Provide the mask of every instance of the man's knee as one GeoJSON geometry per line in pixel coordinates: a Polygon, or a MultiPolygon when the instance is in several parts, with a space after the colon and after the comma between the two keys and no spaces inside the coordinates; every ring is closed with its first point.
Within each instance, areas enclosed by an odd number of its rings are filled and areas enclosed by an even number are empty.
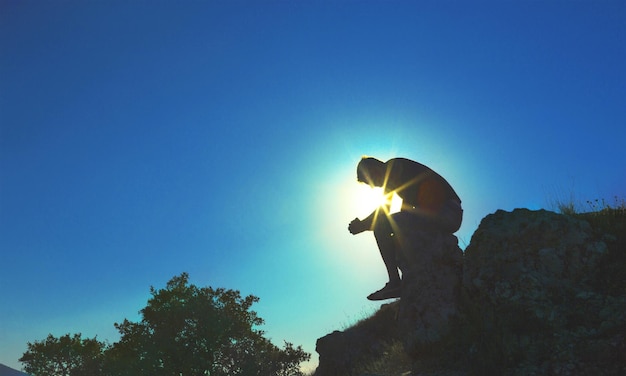
{"type": "Polygon", "coordinates": [[[393,232],[389,217],[386,215],[381,213],[376,219],[373,224],[372,230],[373,230],[375,236],[389,236],[393,232]]]}
{"type": "Polygon", "coordinates": [[[462,223],[463,214],[463,210],[460,203],[453,200],[447,202],[442,211],[442,218],[445,226],[444,231],[451,234],[459,230],[462,223]]]}

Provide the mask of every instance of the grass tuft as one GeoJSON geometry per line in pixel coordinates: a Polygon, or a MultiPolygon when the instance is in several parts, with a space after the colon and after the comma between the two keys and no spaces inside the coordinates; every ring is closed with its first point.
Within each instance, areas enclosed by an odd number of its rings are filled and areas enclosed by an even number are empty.
{"type": "Polygon", "coordinates": [[[382,356],[364,361],[364,364],[358,368],[356,374],[360,375],[400,376],[410,374],[412,366],[412,361],[406,353],[403,344],[397,340],[385,345],[382,356]]]}
{"type": "Polygon", "coordinates": [[[612,202],[603,198],[592,200],[588,200],[584,203],[587,205],[581,205],[572,194],[568,200],[556,199],[551,200],[550,207],[557,212],[561,214],[573,216],[580,214],[589,213],[605,214],[622,215],[626,214],[626,199],[615,196],[614,197],[612,202]]]}

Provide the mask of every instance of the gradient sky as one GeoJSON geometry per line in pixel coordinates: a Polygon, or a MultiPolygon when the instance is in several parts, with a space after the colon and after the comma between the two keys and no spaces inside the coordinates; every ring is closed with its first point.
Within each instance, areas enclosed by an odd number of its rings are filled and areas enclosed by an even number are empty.
{"type": "Polygon", "coordinates": [[[16,368],[28,342],[73,332],[114,342],[119,338],[113,324],[127,318],[134,321],[148,300],[150,285],[161,289],[170,278],[186,271],[195,285],[232,288],[261,298],[255,308],[266,323],[262,328],[277,346],[288,340],[313,353],[312,367],[316,362],[315,340],[332,331],[346,327],[380,307],[364,298],[386,282],[386,274],[371,232],[352,237],[346,227],[352,218],[369,214],[360,202],[355,167],[362,154],[385,159],[400,156],[423,162],[448,179],[461,197],[466,212],[458,243],[465,249],[483,216],[498,210],[553,208],[554,201],[624,198],[626,180],[626,1],[282,1],[260,2],[44,1],[0,0],[0,363],[16,368]]]}

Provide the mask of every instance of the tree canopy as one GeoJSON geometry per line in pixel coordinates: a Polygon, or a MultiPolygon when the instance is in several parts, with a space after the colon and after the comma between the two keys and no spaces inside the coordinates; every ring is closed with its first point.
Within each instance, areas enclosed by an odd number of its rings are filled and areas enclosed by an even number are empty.
{"type": "Polygon", "coordinates": [[[169,280],[164,289],[150,288],[151,296],[146,307],[140,311],[142,318],[140,322],[125,321],[114,324],[121,336],[120,341],[108,346],[94,339],[82,340],[79,334],[72,337],[67,335],[57,339],[51,335],[43,342],[28,343],[28,350],[20,360],[25,364],[25,370],[34,376],[53,375],[81,376],[88,366],[91,375],[115,376],[160,375],[166,376],[233,375],[269,375],[284,376],[301,375],[299,364],[310,357],[300,346],[296,347],[286,341],[282,350],[263,336],[264,332],[258,328],[264,322],[250,307],[260,299],[252,295],[242,297],[238,291],[221,288],[198,287],[189,283],[189,277],[186,272],[169,280]],[[73,347],[72,351],[63,350],[68,346],[73,347]]]}
{"type": "Polygon", "coordinates": [[[91,339],[82,339],[80,333],[72,336],[68,334],[57,338],[50,334],[45,340],[28,343],[27,347],[28,349],[19,360],[21,362],[25,364],[24,369],[25,372],[34,376],[44,375],[67,376],[84,376],[97,375],[100,371],[102,363],[102,355],[106,345],[95,338],[91,339]]]}

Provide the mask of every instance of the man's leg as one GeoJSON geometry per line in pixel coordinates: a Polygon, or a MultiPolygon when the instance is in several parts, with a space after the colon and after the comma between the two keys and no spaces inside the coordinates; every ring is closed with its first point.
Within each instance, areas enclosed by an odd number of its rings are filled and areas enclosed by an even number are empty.
{"type": "Polygon", "coordinates": [[[400,297],[401,287],[401,282],[398,267],[396,255],[397,248],[392,234],[393,232],[392,227],[387,216],[383,215],[377,219],[374,228],[374,234],[389,277],[389,281],[382,289],[371,294],[367,298],[370,300],[382,300],[400,297]]]}
{"type": "Polygon", "coordinates": [[[389,281],[392,283],[399,283],[400,279],[396,255],[396,246],[395,241],[393,238],[393,231],[387,215],[383,215],[378,218],[374,227],[374,235],[389,277],[389,281]]]}

